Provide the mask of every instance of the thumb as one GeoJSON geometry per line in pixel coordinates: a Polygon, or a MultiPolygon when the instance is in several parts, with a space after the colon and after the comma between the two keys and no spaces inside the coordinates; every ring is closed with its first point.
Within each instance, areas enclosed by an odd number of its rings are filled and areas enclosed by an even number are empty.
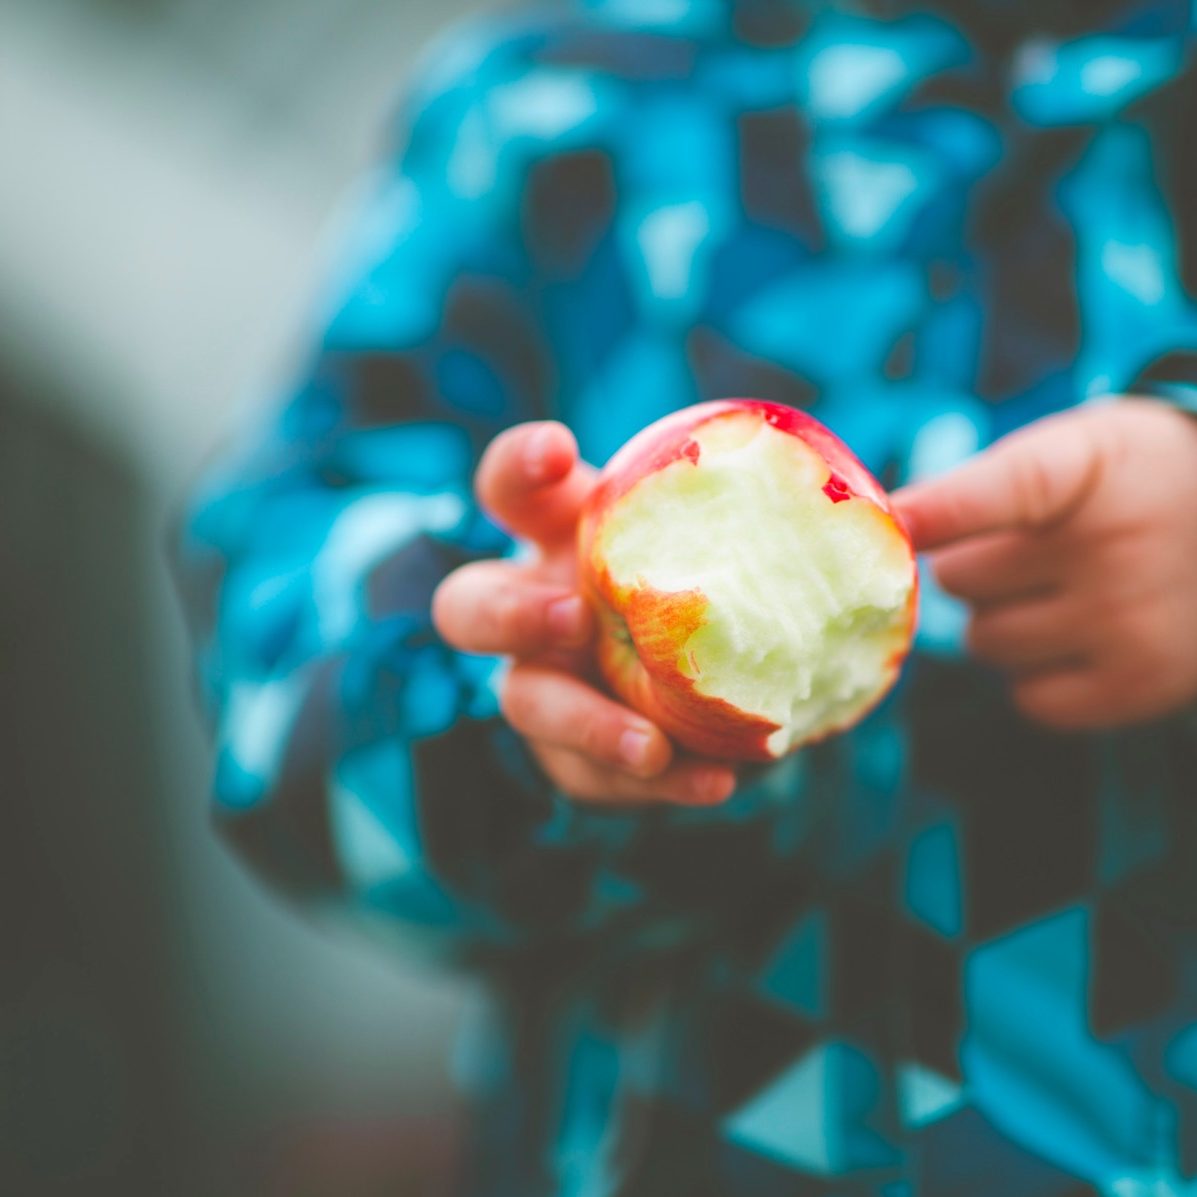
{"type": "Polygon", "coordinates": [[[1099,475],[1102,457],[1090,422],[1069,415],[1043,420],[1006,437],[946,475],[902,489],[891,496],[891,502],[908,531],[917,551],[928,551],[970,537],[1017,529],[1036,531],[1067,520],[1088,497],[1099,475]]]}

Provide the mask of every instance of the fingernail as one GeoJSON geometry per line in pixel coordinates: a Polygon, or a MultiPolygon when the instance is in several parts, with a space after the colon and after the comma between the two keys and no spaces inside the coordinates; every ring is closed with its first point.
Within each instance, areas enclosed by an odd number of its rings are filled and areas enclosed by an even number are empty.
{"type": "Polygon", "coordinates": [[[552,429],[548,427],[543,427],[532,432],[524,448],[524,459],[525,469],[530,479],[537,482],[546,480],[549,473],[549,461],[555,438],[552,429]]]}
{"type": "Polygon", "coordinates": [[[697,804],[718,804],[730,798],[735,789],[736,781],[734,774],[725,769],[709,769],[696,774],[692,780],[690,789],[693,801],[697,804]]]}
{"type": "Polygon", "coordinates": [[[588,630],[587,611],[584,600],[580,596],[573,595],[550,602],[547,609],[546,618],[548,627],[554,638],[564,646],[579,647],[586,642],[588,630]]]}
{"type": "Polygon", "coordinates": [[[645,730],[629,729],[623,732],[619,741],[619,753],[624,763],[639,774],[648,767],[652,738],[645,730]]]}

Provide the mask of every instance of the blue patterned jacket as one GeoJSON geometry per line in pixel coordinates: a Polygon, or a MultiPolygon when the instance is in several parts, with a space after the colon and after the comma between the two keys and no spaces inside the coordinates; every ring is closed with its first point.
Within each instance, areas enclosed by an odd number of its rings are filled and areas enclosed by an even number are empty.
{"type": "Polygon", "coordinates": [[[936,0],[928,5],[766,0],[579,0],[571,6],[465,29],[433,53],[356,217],[302,383],[200,488],[178,553],[216,742],[215,811],[221,831],[274,884],[486,978],[490,1005],[464,1041],[457,1073],[480,1113],[468,1179],[470,1197],[915,1197],[1161,1197],[1197,1193],[1197,750],[1181,718],[1114,735],[1053,735],[1022,720],[999,682],[959,652],[961,612],[927,581],[919,643],[896,694],[856,730],[749,777],[724,809],[600,811],[565,801],[497,717],[493,661],[458,655],[437,638],[428,615],[433,587],[461,562],[514,550],[471,500],[471,472],[488,440],[517,420],[562,418],[596,463],[652,418],[703,398],[748,394],[814,410],[891,486],[949,467],[1011,428],[1109,392],[1153,393],[1197,409],[1197,76],[1190,0],[936,0]]]}

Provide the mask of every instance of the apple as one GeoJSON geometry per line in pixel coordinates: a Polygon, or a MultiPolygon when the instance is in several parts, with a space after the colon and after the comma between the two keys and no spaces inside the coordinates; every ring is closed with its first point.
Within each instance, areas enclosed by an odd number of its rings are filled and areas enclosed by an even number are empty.
{"type": "Polygon", "coordinates": [[[832,432],[811,416],[783,405],[745,398],[702,403],[671,414],[640,432],[610,459],[583,509],[578,532],[579,577],[584,592],[599,614],[598,665],[612,691],[696,754],[728,760],[773,760],[860,720],[894,684],[912,639],[917,603],[917,576],[912,545],[880,485],[832,432]]]}

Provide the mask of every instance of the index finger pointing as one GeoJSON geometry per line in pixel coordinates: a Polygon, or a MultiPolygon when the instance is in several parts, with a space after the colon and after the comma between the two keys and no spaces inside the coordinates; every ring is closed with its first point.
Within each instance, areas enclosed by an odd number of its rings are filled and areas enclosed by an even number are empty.
{"type": "Polygon", "coordinates": [[[581,506],[593,486],[594,470],[580,461],[573,434],[561,423],[546,421],[518,425],[500,434],[487,448],[476,472],[475,487],[479,501],[488,514],[512,533],[545,545],[572,536],[581,506]]]}

